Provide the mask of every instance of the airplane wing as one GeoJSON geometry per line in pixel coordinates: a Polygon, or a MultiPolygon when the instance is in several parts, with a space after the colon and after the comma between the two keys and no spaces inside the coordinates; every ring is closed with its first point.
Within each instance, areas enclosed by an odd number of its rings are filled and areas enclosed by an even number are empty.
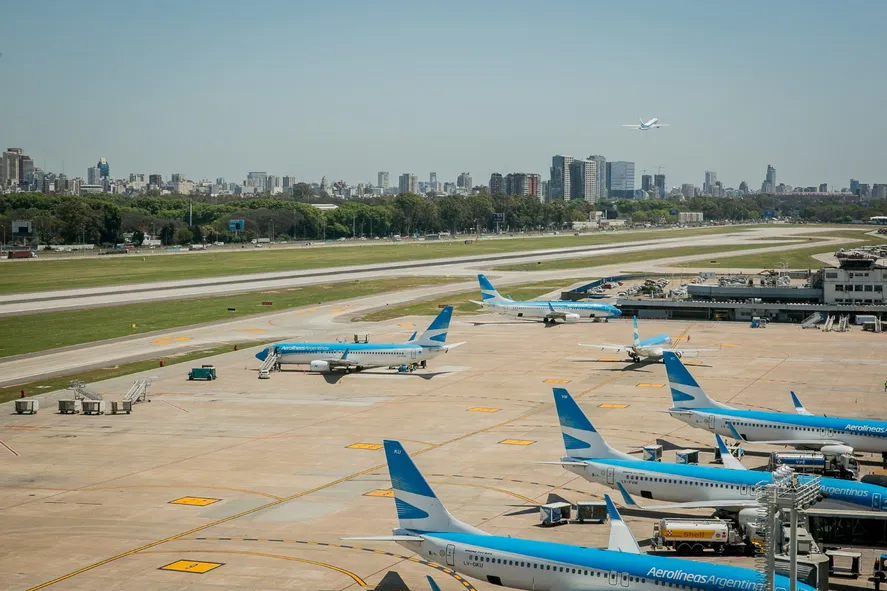
{"type": "Polygon", "coordinates": [[[554,309],[552,303],[548,302],[549,311],[544,318],[553,319],[557,319],[566,320],[566,312],[559,312],[554,309]]]}
{"type": "Polygon", "coordinates": [[[802,446],[848,445],[841,440],[833,439],[788,440],[758,440],[750,441],[743,437],[736,429],[729,420],[726,424],[731,431],[733,437],[738,440],[749,443],[757,444],[776,445],[781,445],[793,447],[802,446]]]}
{"type": "Polygon", "coordinates": [[[756,502],[752,499],[738,500],[715,500],[692,502],[675,503],[659,505],[646,505],[642,506],[635,502],[631,495],[626,491],[621,483],[616,484],[622,495],[624,503],[627,507],[648,511],[669,510],[675,509],[728,508],[733,508],[738,509],[758,506],[756,502]]]}
{"type": "Polygon", "coordinates": [[[672,124],[664,124],[658,123],[653,126],[655,127],[662,127],[669,126],[672,124]]]}
{"type": "Polygon", "coordinates": [[[395,542],[404,541],[424,541],[424,538],[419,536],[403,535],[389,535],[385,536],[376,536],[354,537],[339,538],[342,540],[359,541],[391,541],[395,542]]]}
{"type": "Polygon", "coordinates": [[[641,554],[639,546],[630,529],[622,519],[618,511],[609,496],[605,494],[604,498],[606,503],[607,511],[611,524],[608,545],[608,550],[636,554],[641,554]]]}
{"type": "Polygon", "coordinates": [[[626,127],[627,127],[635,129],[640,129],[641,127],[640,125],[634,124],[624,124],[621,126],[626,127]]]}
{"type": "Polygon", "coordinates": [[[472,303],[483,307],[485,305],[482,301],[468,300],[472,303]]]}
{"type": "Polygon", "coordinates": [[[622,352],[631,349],[630,346],[621,345],[601,344],[587,344],[579,343],[579,346],[595,348],[600,348],[600,349],[618,352],[622,352]]]}
{"type": "Polygon", "coordinates": [[[739,470],[748,470],[736,457],[734,457],[719,434],[715,434],[718,447],[720,451],[722,461],[725,468],[739,470]]]}
{"type": "Polygon", "coordinates": [[[814,416],[812,412],[807,411],[795,393],[796,392],[790,391],[793,403],[797,414],[807,416],[814,416]]]}
{"type": "Polygon", "coordinates": [[[571,461],[542,461],[538,462],[533,462],[537,464],[559,465],[564,466],[568,466],[583,467],[587,465],[585,462],[577,461],[569,462],[571,461]]]}
{"type": "Polygon", "coordinates": [[[347,356],[349,352],[349,349],[346,349],[340,358],[336,360],[329,360],[328,363],[331,368],[336,367],[354,367],[358,365],[358,363],[347,359],[347,356]]]}
{"type": "Polygon", "coordinates": [[[675,349],[675,351],[678,351],[682,356],[686,356],[691,357],[696,355],[702,352],[716,352],[721,350],[713,348],[693,349],[686,349],[680,348],[682,349],[675,349]]]}

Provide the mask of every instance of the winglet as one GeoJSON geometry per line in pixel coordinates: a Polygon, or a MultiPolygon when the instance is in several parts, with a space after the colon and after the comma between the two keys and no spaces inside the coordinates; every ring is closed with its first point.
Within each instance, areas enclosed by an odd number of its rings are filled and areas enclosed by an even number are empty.
{"type": "Polygon", "coordinates": [[[440,587],[438,585],[432,577],[426,574],[426,578],[432,590],[433,591],[441,591],[440,587]]]}
{"type": "Polygon", "coordinates": [[[640,548],[630,529],[624,521],[609,496],[605,494],[604,498],[606,503],[607,512],[611,522],[608,550],[636,554],[640,554],[640,548]]]}
{"type": "Polygon", "coordinates": [[[813,416],[803,405],[793,390],[790,392],[792,399],[793,403],[797,414],[805,416],[813,416]]]}
{"type": "Polygon", "coordinates": [[[731,433],[734,438],[740,441],[745,442],[747,441],[738,431],[733,424],[729,421],[727,421],[726,424],[731,433]]]}
{"type": "MultiPolygon", "coordinates": [[[[725,468],[739,470],[748,470],[736,457],[734,457],[719,434],[716,433],[715,435],[719,451],[720,451],[722,461],[725,468]]],[[[727,424],[732,427],[732,422],[727,424]]]]}
{"type": "Polygon", "coordinates": [[[344,360],[346,359],[349,352],[349,349],[346,348],[343,353],[340,359],[340,360],[344,360]]]}
{"type": "Polygon", "coordinates": [[[634,500],[628,492],[620,482],[617,482],[616,485],[622,496],[624,504],[629,507],[641,508],[634,500]]]}

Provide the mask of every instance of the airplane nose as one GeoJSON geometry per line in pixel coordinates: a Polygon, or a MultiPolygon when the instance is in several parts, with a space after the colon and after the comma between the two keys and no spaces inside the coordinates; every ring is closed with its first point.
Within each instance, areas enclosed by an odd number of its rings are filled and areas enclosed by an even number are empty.
{"type": "Polygon", "coordinates": [[[622,314],[621,310],[615,307],[611,307],[613,308],[611,309],[614,317],[622,316],[620,315],[622,314]]]}

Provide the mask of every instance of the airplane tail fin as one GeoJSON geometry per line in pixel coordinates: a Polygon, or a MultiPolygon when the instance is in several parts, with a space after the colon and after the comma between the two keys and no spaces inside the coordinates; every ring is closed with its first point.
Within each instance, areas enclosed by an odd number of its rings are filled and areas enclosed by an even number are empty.
{"type": "Polygon", "coordinates": [[[671,351],[664,351],[663,356],[673,402],[673,408],[682,409],[707,408],[731,408],[709,398],[680,360],[677,354],[671,351]]]}
{"type": "Polygon", "coordinates": [[[401,528],[417,531],[484,534],[485,533],[453,518],[440,501],[399,441],[385,440],[384,445],[392,487],[394,494],[397,514],[401,528]]]}
{"type": "Polygon", "coordinates": [[[424,347],[441,347],[445,345],[449,326],[453,310],[453,306],[445,306],[431,324],[418,338],[414,338],[410,341],[424,347]]]}
{"type": "Polygon", "coordinates": [[[598,432],[567,390],[563,388],[554,388],[553,392],[566,452],[569,457],[582,459],[601,458],[633,459],[632,457],[609,446],[598,432]]]}
{"type": "Polygon", "coordinates": [[[633,318],[633,344],[636,348],[640,344],[639,331],[637,318],[635,315],[633,318]]]}
{"type": "Polygon", "coordinates": [[[484,304],[508,301],[508,299],[501,296],[496,289],[484,274],[478,274],[478,279],[482,295],[482,300],[484,304]]]}

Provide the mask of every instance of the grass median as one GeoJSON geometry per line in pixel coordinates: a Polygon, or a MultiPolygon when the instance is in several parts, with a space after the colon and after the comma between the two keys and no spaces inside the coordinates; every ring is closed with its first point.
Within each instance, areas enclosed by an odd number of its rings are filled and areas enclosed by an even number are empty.
{"type": "Polygon", "coordinates": [[[460,278],[434,277],[400,277],[378,280],[362,280],[273,290],[233,295],[145,303],[4,317],[0,323],[0,358],[13,355],[43,351],[62,347],[223,320],[370,295],[419,287],[445,284],[464,280],[460,278]]]}
{"type": "Polygon", "coordinates": [[[668,229],[652,231],[614,231],[575,235],[504,239],[481,239],[468,244],[463,240],[420,242],[382,245],[357,242],[348,246],[286,247],[216,251],[176,254],[130,254],[118,256],[3,262],[0,294],[9,294],[162,281],[185,280],[255,273],[324,269],[329,267],[423,260],[450,257],[504,253],[672,238],[746,231],[754,226],[724,226],[695,229],[668,229]]]}
{"type": "MultiPolygon", "coordinates": [[[[472,291],[449,295],[427,300],[383,308],[353,319],[353,321],[363,321],[374,322],[407,316],[420,315],[432,316],[437,314],[443,305],[453,305],[455,314],[466,315],[475,314],[481,312],[482,308],[469,300],[479,301],[481,292],[477,289],[472,291]]],[[[547,293],[564,288],[565,284],[563,280],[551,280],[546,281],[502,287],[499,292],[516,300],[526,300],[535,298],[547,293]]],[[[594,279],[587,279],[588,283],[594,279]]]]}

